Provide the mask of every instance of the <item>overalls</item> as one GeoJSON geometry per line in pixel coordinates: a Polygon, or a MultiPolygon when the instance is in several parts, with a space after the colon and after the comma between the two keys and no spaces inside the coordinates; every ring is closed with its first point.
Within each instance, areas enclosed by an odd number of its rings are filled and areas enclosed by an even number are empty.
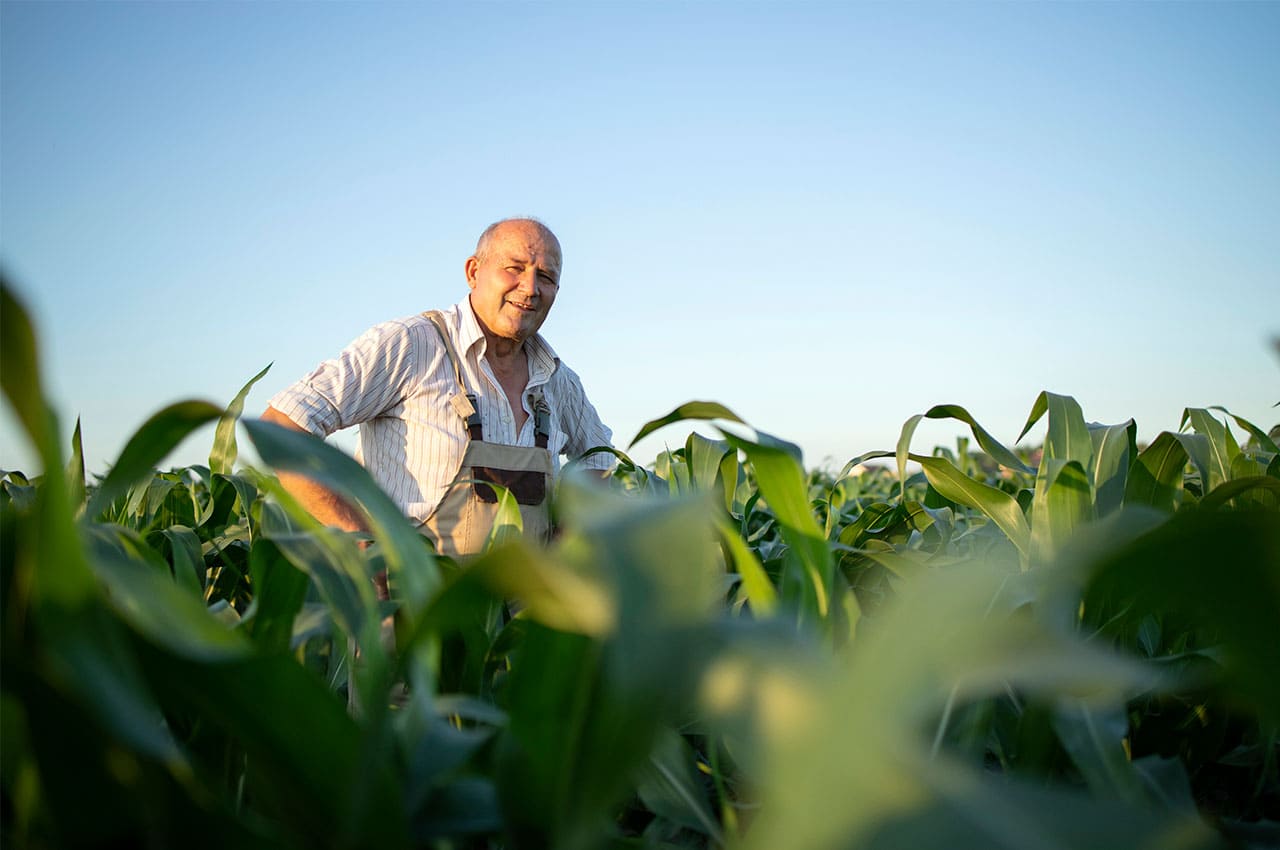
{"type": "Polygon", "coordinates": [[[534,418],[535,447],[524,447],[485,442],[475,394],[466,386],[459,356],[444,325],[440,311],[428,311],[423,314],[437,328],[455,375],[457,391],[449,402],[465,424],[469,439],[460,467],[438,505],[417,529],[434,542],[438,553],[454,557],[476,554],[483,550],[493,528],[499,505],[498,493],[489,483],[495,483],[509,490],[519,506],[525,539],[546,541],[550,530],[548,500],[553,474],[552,457],[547,447],[550,429],[550,411],[540,388],[529,390],[528,395],[534,418]]]}
{"type": "MultiPolygon", "coordinates": [[[[447,332],[440,311],[429,311],[422,313],[437,329],[454,372],[458,391],[449,400],[467,428],[469,440],[459,468],[439,504],[417,529],[434,542],[437,553],[453,557],[478,554],[485,548],[498,512],[499,496],[490,483],[496,483],[509,490],[518,503],[525,539],[543,541],[549,539],[550,523],[548,499],[554,470],[549,449],[550,411],[540,387],[527,392],[534,415],[536,447],[522,447],[485,442],[475,394],[468,390],[461,368],[461,360],[447,332]]],[[[388,651],[395,652],[394,628],[389,617],[382,625],[382,643],[388,651]]],[[[391,598],[384,571],[373,579],[379,599],[391,598]]],[[[390,696],[395,703],[402,706],[407,698],[404,685],[398,685],[390,696]]],[[[358,710],[354,687],[349,692],[349,711],[358,710]]],[[[352,640],[351,653],[359,657],[352,640]]]]}

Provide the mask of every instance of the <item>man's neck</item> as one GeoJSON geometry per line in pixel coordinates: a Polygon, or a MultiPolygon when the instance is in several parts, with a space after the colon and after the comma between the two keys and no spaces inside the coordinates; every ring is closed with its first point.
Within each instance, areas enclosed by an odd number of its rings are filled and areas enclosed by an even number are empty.
{"type": "Polygon", "coordinates": [[[516,366],[525,359],[523,342],[508,338],[495,336],[485,329],[484,333],[486,340],[486,356],[495,367],[502,366],[516,366]]]}

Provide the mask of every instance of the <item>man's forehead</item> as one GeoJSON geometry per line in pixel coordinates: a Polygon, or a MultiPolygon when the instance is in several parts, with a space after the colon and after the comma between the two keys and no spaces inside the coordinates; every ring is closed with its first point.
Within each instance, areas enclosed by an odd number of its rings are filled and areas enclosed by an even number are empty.
{"type": "Polygon", "coordinates": [[[496,252],[506,259],[540,263],[558,268],[560,264],[559,250],[555,242],[535,233],[512,233],[500,235],[496,246],[496,252]]]}

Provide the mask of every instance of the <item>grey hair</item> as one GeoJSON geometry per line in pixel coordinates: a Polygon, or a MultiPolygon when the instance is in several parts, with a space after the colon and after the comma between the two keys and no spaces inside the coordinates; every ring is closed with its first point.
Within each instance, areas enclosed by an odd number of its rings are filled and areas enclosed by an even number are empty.
{"type": "Polygon", "coordinates": [[[551,229],[543,221],[531,216],[517,216],[502,219],[491,224],[484,230],[478,239],[474,255],[477,259],[486,260],[493,248],[493,243],[496,233],[502,226],[512,223],[526,223],[534,225],[546,236],[553,245],[557,259],[562,265],[563,261],[562,252],[559,241],[551,229]]]}

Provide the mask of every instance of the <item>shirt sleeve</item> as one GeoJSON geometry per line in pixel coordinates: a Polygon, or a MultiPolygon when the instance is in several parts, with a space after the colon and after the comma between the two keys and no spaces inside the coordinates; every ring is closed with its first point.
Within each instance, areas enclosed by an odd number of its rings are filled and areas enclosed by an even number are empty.
{"type": "Polygon", "coordinates": [[[323,362],[311,373],[274,396],[269,404],[312,433],[323,436],[373,419],[401,403],[412,387],[415,375],[421,374],[421,352],[411,328],[403,320],[393,320],[375,326],[348,345],[337,357],[323,362]]]}
{"type": "MultiPolygon", "coordinates": [[[[603,423],[594,407],[587,398],[579,377],[569,368],[561,364],[558,372],[563,375],[566,396],[563,405],[560,423],[566,437],[564,453],[572,459],[577,459],[590,449],[600,446],[612,446],[612,434],[610,429],[603,423]]],[[[589,469],[608,470],[614,467],[616,460],[611,453],[601,452],[582,459],[581,466],[589,469]]]]}

